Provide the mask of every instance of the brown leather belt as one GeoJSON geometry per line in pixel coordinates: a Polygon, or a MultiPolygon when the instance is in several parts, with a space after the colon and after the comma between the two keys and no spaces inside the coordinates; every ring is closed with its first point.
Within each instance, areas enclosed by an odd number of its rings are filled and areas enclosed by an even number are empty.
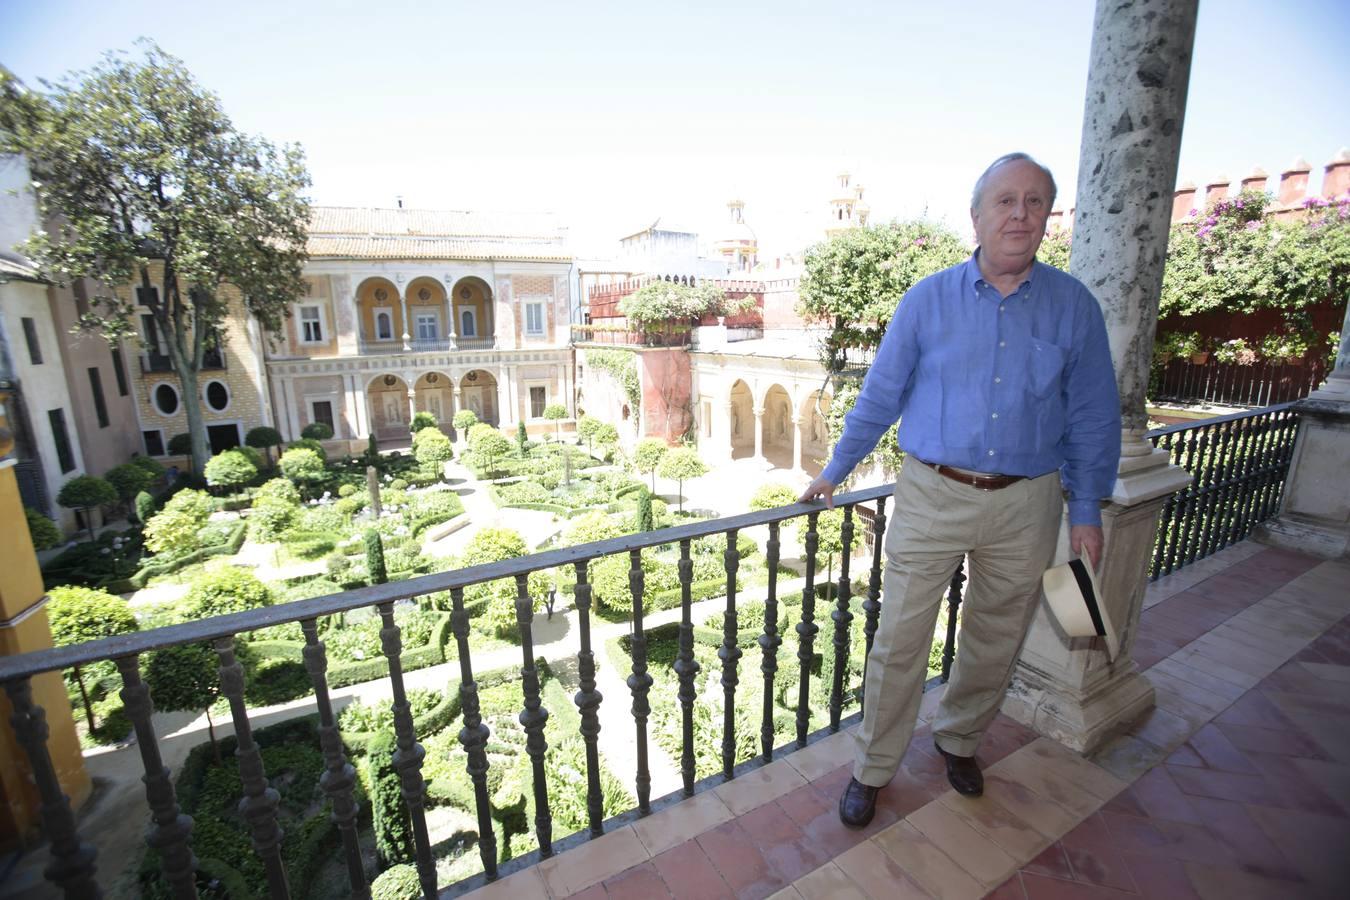
{"type": "Polygon", "coordinates": [[[912,456],[917,461],[932,469],[941,475],[959,483],[983,490],[992,491],[1001,489],[1025,479],[1025,476],[1013,476],[997,474],[986,475],[966,472],[947,466],[928,462],[912,456]]]}

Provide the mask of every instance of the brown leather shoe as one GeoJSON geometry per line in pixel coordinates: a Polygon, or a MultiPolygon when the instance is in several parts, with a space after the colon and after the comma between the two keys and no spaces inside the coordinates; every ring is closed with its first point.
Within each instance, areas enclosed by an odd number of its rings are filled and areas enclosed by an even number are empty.
{"type": "Polygon", "coordinates": [[[876,799],[880,788],[865,785],[851,778],[839,801],[839,814],[842,824],[852,828],[862,828],[868,825],[874,817],[876,806],[876,799]]]}
{"type": "Polygon", "coordinates": [[[946,763],[946,771],[949,782],[958,793],[966,796],[977,797],[982,795],[984,786],[983,777],[975,758],[959,756],[947,752],[935,743],[935,747],[946,763]]]}

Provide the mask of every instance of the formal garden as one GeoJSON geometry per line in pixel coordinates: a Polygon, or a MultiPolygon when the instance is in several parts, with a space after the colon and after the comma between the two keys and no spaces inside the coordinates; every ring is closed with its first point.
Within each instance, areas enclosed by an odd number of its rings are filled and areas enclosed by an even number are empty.
{"type": "MultiPolygon", "coordinates": [[[[99,478],[73,478],[62,502],[114,522],[49,557],[44,566],[54,640],[65,644],[296,600],[714,517],[719,513],[684,504],[684,485],[709,471],[693,450],[646,439],[624,455],[613,426],[582,415],[570,441],[562,433],[509,436],[462,413],[454,419],[457,447],[431,417],[419,414],[409,451],[329,455],[322,426],[286,445],[271,428],[251,431],[246,446],[212,456],[200,472],[171,474],[153,460],[139,457],[99,478]],[[460,491],[479,490],[500,514],[494,523],[474,525],[449,553],[429,549],[467,519],[460,491]],[[549,537],[532,545],[511,526],[512,510],[552,521],[549,537]],[[658,477],[675,491],[658,497],[658,477]]],[[[258,895],[266,880],[237,807],[239,786],[234,737],[215,733],[229,718],[213,649],[198,645],[159,650],[141,660],[158,711],[206,713],[206,741],[192,750],[176,778],[183,809],[194,817],[201,878],[232,897],[258,895]]],[[[359,830],[370,873],[384,872],[381,896],[411,896],[411,831],[392,764],[392,714],[383,694],[364,688],[389,674],[373,609],[320,618],[331,689],[353,688],[339,700],[341,737],[358,774],[359,830]]],[[[465,589],[481,712],[488,727],[489,789],[498,857],[503,862],[535,848],[532,785],[519,714],[523,707],[515,581],[504,580],[465,589]]],[[[278,790],[290,879],[316,897],[340,892],[345,875],[329,802],[318,784],[324,767],[312,706],[302,703],[289,718],[256,732],[270,783],[278,790]]],[[[442,884],[480,872],[477,819],[462,749],[458,665],[409,691],[416,732],[423,747],[429,821],[442,884]]],[[[723,601],[727,589],[725,537],[692,541],[690,593],[695,605],[695,767],[700,779],[721,769],[723,601]]],[[[586,826],[586,758],[574,696],[578,686],[575,647],[563,641],[538,656],[543,705],[549,710],[547,768],[555,840],[586,826]]],[[[655,620],[648,634],[652,743],[677,767],[681,750],[676,624],[655,619],[679,614],[679,546],[659,545],[642,552],[644,612],[655,620]]],[[[748,529],[736,539],[740,686],[736,692],[737,762],[759,753],[763,690],[762,662],[767,528],[748,529]]],[[[278,706],[312,695],[298,622],[240,635],[236,643],[250,709],[278,706]]],[[[782,527],[778,665],[772,708],[776,744],[795,737],[803,527],[782,527]]],[[[591,563],[598,664],[622,681],[632,671],[630,558],[620,553],[591,563]]],[[[826,725],[834,659],[830,591],[839,567],[841,513],[821,514],[809,728],[826,725]]],[[[435,592],[396,604],[404,672],[413,673],[457,659],[448,593],[435,592]]],[[[66,673],[86,746],[124,747],[131,732],[111,662],[66,673]]],[[[575,572],[569,567],[530,573],[528,584],[540,618],[572,618],[575,572]]],[[[607,742],[632,743],[627,730],[601,738],[605,815],[623,812],[635,804],[632,765],[611,771],[603,753],[607,742]]],[[[855,569],[852,636],[847,684],[857,684],[862,666],[861,600],[866,587],[855,569]]],[[[153,897],[165,890],[152,852],[140,865],[140,892],[153,897]]],[[[786,484],[761,489],[752,506],[767,509],[796,499],[786,484]]],[[[48,547],[59,538],[51,521],[29,512],[35,543],[48,547]]],[[[611,692],[606,702],[628,722],[628,698],[611,692]]],[[[856,697],[845,695],[844,714],[856,708],[856,697]]]]}

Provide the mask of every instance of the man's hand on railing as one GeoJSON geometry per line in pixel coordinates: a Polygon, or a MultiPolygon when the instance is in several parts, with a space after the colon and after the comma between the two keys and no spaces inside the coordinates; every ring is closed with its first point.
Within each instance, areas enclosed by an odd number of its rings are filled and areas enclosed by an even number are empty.
{"type": "Polygon", "coordinates": [[[799,498],[799,502],[813,502],[819,499],[823,499],[827,508],[834,509],[833,496],[836,486],[823,477],[818,477],[809,485],[799,498]]]}

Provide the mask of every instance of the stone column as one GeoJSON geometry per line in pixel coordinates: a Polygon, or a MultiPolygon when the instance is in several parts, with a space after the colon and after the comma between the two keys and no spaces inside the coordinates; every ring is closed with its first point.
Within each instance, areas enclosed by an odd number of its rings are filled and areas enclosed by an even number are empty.
{"type": "Polygon", "coordinates": [[[1264,542],[1328,558],[1340,558],[1350,554],[1350,480],[1344,476],[1350,469],[1350,309],[1347,310],[1335,366],[1324,385],[1293,407],[1300,413],[1299,429],[1278,516],[1257,529],[1256,537],[1264,542]]]}
{"type": "MultiPolygon", "coordinates": [[[[1095,19],[1080,158],[1071,272],[1091,289],[1101,305],[1106,320],[1122,404],[1123,444],[1117,484],[1103,514],[1107,548],[1100,579],[1104,603],[1122,638],[1121,655],[1109,662],[1100,641],[1065,643],[1042,609],[1038,612],[1016,668],[1004,710],[1014,718],[1074,749],[1090,753],[1153,706],[1153,688],[1139,673],[1130,653],[1141,613],[1151,551],[1162,503],[1190,479],[1147,441],[1145,399],[1173,198],[1197,13],[1197,0],[1161,0],[1125,5],[1099,0],[1095,19]]],[[[1067,538],[1061,535],[1061,553],[1067,553],[1067,538]]]]}
{"type": "Polygon", "coordinates": [[[728,401],[722,408],[722,412],[720,416],[715,415],[712,439],[714,445],[715,457],[730,463],[734,455],[734,433],[732,429],[732,418],[733,404],[728,401]]]}
{"type": "Polygon", "coordinates": [[[801,428],[804,421],[803,417],[795,414],[792,418],[792,453],[790,470],[794,473],[802,472],[804,468],[801,463],[801,428]]]}
{"type": "Polygon", "coordinates": [[[761,407],[757,407],[752,410],[754,418],[754,458],[760,462],[764,462],[763,451],[763,415],[765,410],[761,407]]]}
{"type": "Polygon", "coordinates": [[[401,337],[403,350],[407,351],[411,350],[411,335],[409,325],[409,313],[406,292],[403,288],[399,288],[399,299],[402,316],[402,333],[401,337]]]}
{"type": "Polygon", "coordinates": [[[289,432],[288,440],[296,440],[300,438],[301,425],[299,420],[298,407],[299,399],[295,396],[294,377],[288,376],[281,379],[282,401],[285,411],[286,421],[289,432]]]}

